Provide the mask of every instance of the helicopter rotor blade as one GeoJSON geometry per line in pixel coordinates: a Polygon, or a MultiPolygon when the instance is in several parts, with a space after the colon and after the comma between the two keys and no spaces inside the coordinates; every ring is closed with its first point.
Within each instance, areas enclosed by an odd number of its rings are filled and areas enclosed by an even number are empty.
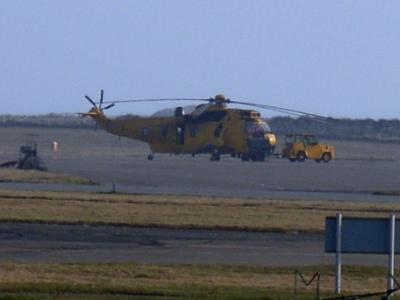
{"type": "Polygon", "coordinates": [[[122,103],[128,103],[147,102],[152,102],[171,101],[205,101],[209,102],[209,99],[201,98],[152,98],[148,99],[135,99],[127,100],[107,101],[103,101],[102,103],[106,104],[110,104],[115,103],[113,104],[122,103]]]}
{"type": "Polygon", "coordinates": [[[97,107],[96,103],[87,95],[85,95],[85,97],[93,106],[97,107]]]}
{"type": "Polygon", "coordinates": [[[325,121],[327,118],[323,116],[298,110],[285,108],[284,107],[269,105],[255,103],[238,101],[230,100],[228,99],[227,103],[231,103],[244,105],[256,107],[269,110],[283,113],[296,116],[309,118],[314,120],[325,121]]]}
{"type": "MultiPolygon", "coordinates": [[[[323,116],[299,110],[286,108],[278,106],[262,104],[225,99],[220,102],[224,103],[228,103],[237,104],[255,107],[268,110],[282,113],[298,117],[302,117],[314,120],[315,121],[323,123],[326,123],[327,118],[323,116]]],[[[106,104],[112,105],[110,107],[106,106],[105,110],[106,109],[110,108],[119,103],[130,103],[151,102],[174,101],[193,101],[200,102],[198,101],[213,103],[219,103],[220,100],[215,98],[158,98],[136,99],[122,100],[110,101],[106,101],[102,100],[103,94],[102,90],[99,105],[106,104]]]]}

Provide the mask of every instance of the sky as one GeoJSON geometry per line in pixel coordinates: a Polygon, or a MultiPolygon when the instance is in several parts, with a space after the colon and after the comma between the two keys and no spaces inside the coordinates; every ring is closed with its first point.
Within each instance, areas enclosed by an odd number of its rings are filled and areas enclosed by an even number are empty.
{"type": "MultiPolygon", "coordinates": [[[[234,100],[281,106],[334,117],[369,118],[399,118],[400,82],[400,1],[337,0],[333,1],[257,0],[248,1],[226,0],[148,0],[144,1],[122,0],[34,0],[2,0],[0,4],[0,114],[29,114],[86,112],[91,106],[84,98],[85,94],[98,99],[100,89],[105,89],[105,100],[119,100],[141,98],[173,98],[178,97],[207,98],[221,93],[234,100]]],[[[155,103],[118,105],[109,111],[113,115],[127,113],[147,115],[177,103],[155,103]]],[[[263,110],[262,114],[268,117],[276,114],[263,110]]]]}

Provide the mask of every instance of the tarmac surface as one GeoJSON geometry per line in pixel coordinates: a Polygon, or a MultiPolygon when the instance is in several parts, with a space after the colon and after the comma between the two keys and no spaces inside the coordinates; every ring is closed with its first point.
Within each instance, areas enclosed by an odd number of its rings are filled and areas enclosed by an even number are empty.
{"type": "Polygon", "coordinates": [[[229,158],[225,161],[216,163],[209,161],[207,157],[193,158],[186,156],[171,157],[162,156],[159,161],[148,161],[140,157],[134,157],[128,162],[105,162],[99,163],[88,159],[77,166],[73,164],[53,160],[49,163],[51,171],[76,174],[88,177],[101,184],[95,185],[41,184],[0,182],[0,188],[20,190],[41,190],[95,192],[110,192],[114,183],[117,192],[126,193],[149,194],[188,195],[252,198],[262,198],[286,200],[314,200],[337,201],[374,202],[395,202],[400,201],[400,188],[398,183],[400,174],[400,162],[372,162],[367,164],[359,162],[336,161],[329,164],[320,166],[311,161],[301,164],[292,164],[282,160],[273,159],[269,162],[255,163],[243,163],[229,158]]]}
{"type": "MultiPolygon", "coordinates": [[[[291,163],[286,160],[273,158],[266,162],[245,162],[225,156],[218,162],[209,161],[209,155],[200,155],[193,158],[189,155],[178,155],[156,154],[154,161],[149,161],[145,158],[150,151],[148,145],[127,138],[120,139],[103,131],[60,129],[28,129],[33,133],[37,135],[39,153],[51,171],[85,176],[100,183],[103,189],[111,189],[112,182],[116,184],[118,190],[125,192],[144,193],[247,197],[264,197],[282,199],[307,199],[373,201],[389,200],[396,201],[400,199],[398,196],[385,197],[372,195],[377,192],[399,192],[400,156],[400,144],[354,141],[327,141],[337,147],[337,159],[327,164],[310,161],[303,163],[291,163]],[[59,145],[59,153],[52,153],[51,146],[53,141],[57,141],[59,145]]],[[[0,162],[16,158],[18,146],[24,143],[24,135],[27,129],[21,128],[0,128],[1,139],[0,144],[0,162]]]]}
{"type": "MultiPolygon", "coordinates": [[[[38,189],[92,191],[109,191],[114,182],[118,192],[157,194],[174,194],[285,199],[360,201],[399,201],[400,155],[400,144],[352,141],[328,141],[336,146],[338,159],[327,164],[313,162],[293,163],[279,159],[271,159],[267,162],[245,162],[225,156],[220,162],[211,162],[208,155],[192,156],[156,155],[155,161],[147,161],[146,156],[150,152],[148,146],[139,142],[114,137],[101,131],[34,129],[27,132],[38,134],[39,152],[51,171],[85,176],[99,182],[100,186],[38,185],[19,183],[1,183],[0,188],[33,190],[38,189]],[[51,141],[58,141],[60,149],[58,153],[51,153],[51,141]],[[392,196],[378,196],[374,193],[392,193],[392,196]]],[[[282,266],[287,265],[330,264],[334,262],[333,255],[324,253],[323,236],[317,235],[190,230],[176,230],[102,226],[23,224],[0,224],[0,260],[59,262],[94,261],[98,262],[115,261],[131,261],[155,263],[208,263],[282,266]]],[[[17,149],[24,141],[24,133],[28,130],[21,128],[0,128],[0,161],[15,159],[17,149]]],[[[357,255],[344,255],[344,263],[376,265],[387,265],[386,256],[357,255]]]]}
{"type": "Polygon", "coordinates": [[[161,155],[154,161],[147,161],[143,156],[133,156],[128,160],[117,161],[113,160],[107,160],[100,163],[90,158],[79,164],[79,169],[72,164],[68,164],[61,161],[51,161],[51,168],[55,170],[84,175],[103,184],[104,188],[110,190],[112,182],[116,184],[118,191],[151,194],[205,195],[210,196],[245,197],[284,199],[363,201],[400,201],[400,196],[375,196],[376,192],[399,191],[400,162],[394,161],[335,161],[328,164],[318,164],[312,161],[308,161],[304,163],[290,163],[285,160],[272,159],[268,162],[248,163],[232,159],[228,157],[219,162],[210,162],[208,156],[193,158],[186,156],[171,156],[161,155]]]}
{"type": "MultiPolygon", "coordinates": [[[[46,224],[2,223],[0,227],[0,260],[22,262],[130,262],[172,264],[220,264],[243,265],[284,266],[294,266],[328,264],[333,264],[335,260],[334,254],[324,254],[324,244],[323,235],[291,233],[287,234],[273,233],[237,232],[218,230],[178,230],[151,228],[139,228],[119,226],[52,225],[46,224]]],[[[387,257],[383,255],[350,255],[343,255],[343,264],[387,265],[387,257]]]]}

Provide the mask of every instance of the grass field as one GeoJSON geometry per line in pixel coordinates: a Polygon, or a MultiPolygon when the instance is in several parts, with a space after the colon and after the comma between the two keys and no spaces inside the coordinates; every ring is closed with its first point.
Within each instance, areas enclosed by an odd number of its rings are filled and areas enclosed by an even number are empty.
{"type": "MultiPolygon", "coordinates": [[[[0,299],[177,299],[293,299],[294,277],[294,269],[288,268],[245,267],[237,266],[203,265],[184,265],[179,266],[169,265],[119,264],[44,264],[0,263],[0,299]]],[[[343,287],[346,293],[360,293],[381,291],[385,290],[385,268],[380,268],[345,266],[343,270],[343,287]]],[[[334,269],[326,266],[311,266],[299,270],[309,278],[316,271],[321,272],[321,294],[326,295],[332,295],[334,269]]],[[[300,299],[312,299],[315,294],[315,285],[306,288],[299,285],[300,299]]]]}
{"type": "Polygon", "coordinates": [[[169,228],[188,228],[291,232],[295,231],[304,232],[323,232],[325,216],[335,215],[339,211],[352,216],[375,217],[387,216],[400,211],[400,203],[374,203],[310,201],[280,201],[264,199],[243,199],[208,197],[178,196],[88,193],[25,191],[0,190],[0,221],[39,222],[77,224],[81,223],[96,224],[112,224],[134,226],[149,226],[169,228]]]}

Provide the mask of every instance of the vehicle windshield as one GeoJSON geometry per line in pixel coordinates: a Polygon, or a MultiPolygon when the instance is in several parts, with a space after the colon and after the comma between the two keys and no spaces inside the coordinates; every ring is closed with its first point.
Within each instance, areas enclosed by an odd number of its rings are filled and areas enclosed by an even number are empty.
{"type": "Polygon", "coordinates": [[[318,142],[315,136],[309,135],[303,135],[299,134],[301,135],[287,135],[285,138],[285,142],[288,143],[303,143],[307,145],[317,145],[318,143],[318,142]]]}
{"type": "Polygon", "coordinates": [[[318,144],[318,142],[315,136],[306,136],[305,139],[305,143],[310,145],[314,145],[318,144]]]}
{"type": "Polygon", "coordinates": [[[246,132],[247,132],[249,136],[256,137],[263,137],[265,133],[267,133],[271,132],[271,130],[269,126],[265,123],[259,123],[250,122],[246,123],[246,132]]]}
{"type": "Polygon", "coordinates": [[[285,143],[289,143],[289,144],[294,142],[294,136],[292,135],[287,135],[285,138],[285,143]]]}

